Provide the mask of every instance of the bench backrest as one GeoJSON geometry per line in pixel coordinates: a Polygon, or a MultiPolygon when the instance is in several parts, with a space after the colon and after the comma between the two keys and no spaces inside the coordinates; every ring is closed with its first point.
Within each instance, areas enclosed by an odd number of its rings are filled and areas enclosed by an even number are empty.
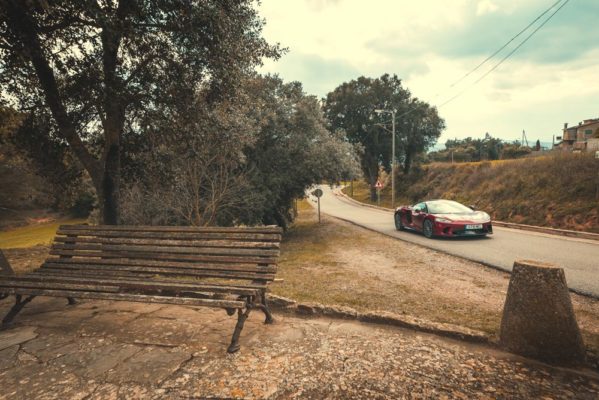
{"type": "Polygon", "coordinates": [[[255,227],[235,227],[231,228],[215,227],[113,226],[64,225],[59,228],[50,252],[51,256],[42,266],[45,272],[66,275],[79,275],[83,274],[106,277],[145,277],[164,276],[174,278],[220,278],[230,280],[249,280],[255,283],[265,283],[274,279],[282,232],[281,228],[275,226],[255,227]]]}

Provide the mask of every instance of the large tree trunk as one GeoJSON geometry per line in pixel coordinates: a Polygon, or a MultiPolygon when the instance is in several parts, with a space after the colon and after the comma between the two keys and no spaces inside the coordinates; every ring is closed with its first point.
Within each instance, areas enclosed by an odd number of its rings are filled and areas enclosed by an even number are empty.
{"type": "Polygon", "coordinates": [[[109,147],[106,158],[102,188],[102,197],[103,201],[102,214],[103,224],[114,225],[119,224],[120,214],[120,172],[121,168],[120,161],[120,146],[114,144],[109,147]]]}
{"type": "Polygon", "coordinates": [[[105,143],[103,156],[104,170],[101,189],[103,201],[102,214],[104,224],[115,225],[119,223],[120,215],[120,187],[121,165],[120,158],[121,140],[125,117],[125,106],[121,99],[123,84],[121,78],[117,75],[118,53],[122,37],[122,24],[130,6],[129,2],[121,1],[116,12],[116,21],[108,22],[103,26],[101,36],[103,51],[102,63],[104,76],[105,91],[104,98],[104,107],[105,117],[103,121],[105,143]]]}

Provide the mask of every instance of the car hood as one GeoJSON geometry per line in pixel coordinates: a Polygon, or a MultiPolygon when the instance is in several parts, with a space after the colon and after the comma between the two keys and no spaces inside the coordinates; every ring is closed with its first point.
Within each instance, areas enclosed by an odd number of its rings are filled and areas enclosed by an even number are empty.
{"type": "Polygon", "coordinates": [[[486,222],[490,220],[490,218],[488,214],[484,212],[480,211],[474,211],[470,213],[452,214],[435,214],[434,213],[435,217],[448,219],[454,222],[473,222],[477,223],[486,222]]]}

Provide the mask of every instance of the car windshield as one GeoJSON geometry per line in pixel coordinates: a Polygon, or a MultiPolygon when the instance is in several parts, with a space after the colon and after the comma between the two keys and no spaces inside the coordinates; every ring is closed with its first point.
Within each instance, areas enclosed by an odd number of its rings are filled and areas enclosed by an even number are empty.
{"type": "Polygon", "coordinates": [[[432,214],[456,214],[471,213],[472,211],[471,209],[459,203],[454,201],[441,200],[439,201],[431,201],[426,203],[428,208],[428,212],[432,214]]]}

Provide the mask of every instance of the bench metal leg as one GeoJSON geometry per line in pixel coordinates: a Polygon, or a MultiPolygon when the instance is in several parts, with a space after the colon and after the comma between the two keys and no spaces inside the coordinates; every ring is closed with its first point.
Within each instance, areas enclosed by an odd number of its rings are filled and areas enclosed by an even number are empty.
{"type": "Polygon", "coordinates": [[[261,307],[260,307],[264,313],[266,317],[265,322],[266,324],[270,324],[274,323],[274,319],[268,307],[266,298],[266,294],[264,291],[261,295],[261,307]]]}
{"type": "Polygon", "coordinates": [[[6,329],[10,324],[16,315],[23,309],[25,305],[32,301],[36,296],[30,296],[24,299],[23,300],[22,295],[16,295],[15,305],[11,309],[6,315],[2,321],[2,326],[1,324],[0,329],[6,329]]]}
{"type": "Polygon", "coordinates": [[[233,353],[237,352],[240,348],[239,342],[239,338],[245,322],[249,315],[251,308],[247,307],[243,312],[241,308],[238,311],[238,321],[235,327],[230,346],[228,347],[227,352],[229,353],[233,353]]]}
{"type": "Polygon", "coordinates": [[[237,309],[233,308],[227,308],[225,309],[228,316],[230,316],[234,315],[237,309]]]}
{"type": "Polygon", "coordinates": [[[77,303],[77,302],[74,298],[70,297],[67,297],[68,303],[68,305],[76,305],[77,303]]]}

